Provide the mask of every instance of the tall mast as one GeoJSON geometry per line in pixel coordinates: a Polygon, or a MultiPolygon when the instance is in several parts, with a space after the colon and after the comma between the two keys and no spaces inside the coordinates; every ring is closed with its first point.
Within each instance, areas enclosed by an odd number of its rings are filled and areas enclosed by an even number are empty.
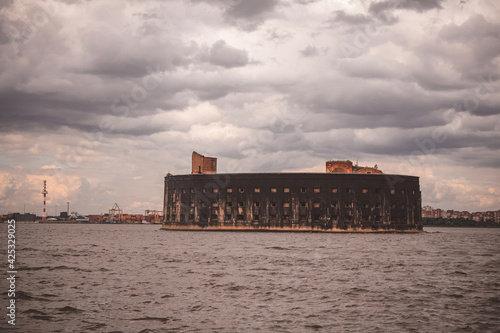
{"type": "Polygon", "coordinates": [[[46,189],[46,180],[44,180],[44,184],[42,193],[44,198],[43,203],[43,210],[42,221],[46,221],[47,217],[46,212],[46,196],[48,193],[46,189]]]}

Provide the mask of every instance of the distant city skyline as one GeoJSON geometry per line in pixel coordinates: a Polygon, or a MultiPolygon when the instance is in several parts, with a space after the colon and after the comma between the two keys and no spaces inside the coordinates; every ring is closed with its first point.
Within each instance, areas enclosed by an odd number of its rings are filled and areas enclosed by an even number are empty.
{"type": "Polygon", "coordinates": [[[387,174],[405,174],[421,177],[422,205],[469,211],[496,211],[500,209],[500,2],[481,0],[383,0],[379,2],[315,0],[268,0],[76,1],[48,0],[43,2],[13,0],[0,2],[0,214],[25,211],[42,216],[42,180],[47,180],[47,215],[66,210],[66,202],[71,202],[69,209],[85,215],[107,213],[116,201],[125,212],[138,215],[147,209],[162,210],[164,174],[189,174],[191,151],[218,158],[218,172],[325,172],[325,160],[352,160],[368,166],[376,165],[387,174]]]}
{"type": "Polygon", "coordinates": [[[490,211],[471,212],[467,211],[453,210],[445,210],[440,208],[436,208],[429,206],[423,206],[422,209],[422,217],[439,218],[448,218],[455,219],[462,218],[478,222],[490,220],[496,223],[500,223],[500,210],[490,211]]]}

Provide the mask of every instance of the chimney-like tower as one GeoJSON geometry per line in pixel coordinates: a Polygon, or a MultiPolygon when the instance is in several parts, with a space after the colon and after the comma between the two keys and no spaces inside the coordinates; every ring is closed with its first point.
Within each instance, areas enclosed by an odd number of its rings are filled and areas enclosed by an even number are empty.
{"type": "Polygon", "coordinates": [[[192,157],[192,174],[215,174],[217,170],[217,158],[210,157],[206,157],[194,151],[193,150],[192,157]]]}

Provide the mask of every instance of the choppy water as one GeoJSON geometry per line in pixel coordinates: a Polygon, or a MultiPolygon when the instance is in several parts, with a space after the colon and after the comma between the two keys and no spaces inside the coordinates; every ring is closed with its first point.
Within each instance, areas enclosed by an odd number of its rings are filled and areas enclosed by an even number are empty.
{"type": "MultiPolygon", "coordinates": [[[[319,234],[199,232],[160,231],[157,225],[19,225],[17,231],[17,257],[18,263],[16,332],[365,332],[500,332],[500,229],[450,229],[428,228],[429,233],[413,235],[387,234],[319,234]]],[[[6,284],[2,278],[2,310],[7,305],[6,284]]],[[[6,226],[2,225],[2,243],[6,253],[6,226]]],[[[0,331],[9,331],[4,312],[0,331]]]]}

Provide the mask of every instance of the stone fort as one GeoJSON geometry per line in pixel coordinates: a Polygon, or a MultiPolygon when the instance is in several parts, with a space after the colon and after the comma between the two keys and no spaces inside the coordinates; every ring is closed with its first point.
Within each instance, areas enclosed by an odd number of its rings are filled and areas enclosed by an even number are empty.
{"type": "Polygon", "coordinates": [[[349,161],[327,161],[325,173],[217,173],[217,159],[193,152],[191,174],[183,175],[167,175],[165,179],[164,198],[164,221],[161,229],[170,230],[216,230],[239,231],[298,231],[321,232],[414,232],[421,230],[421,195],[418,177],[413,176],[384,174],[378,167],[361,167],[349,161]]]}

